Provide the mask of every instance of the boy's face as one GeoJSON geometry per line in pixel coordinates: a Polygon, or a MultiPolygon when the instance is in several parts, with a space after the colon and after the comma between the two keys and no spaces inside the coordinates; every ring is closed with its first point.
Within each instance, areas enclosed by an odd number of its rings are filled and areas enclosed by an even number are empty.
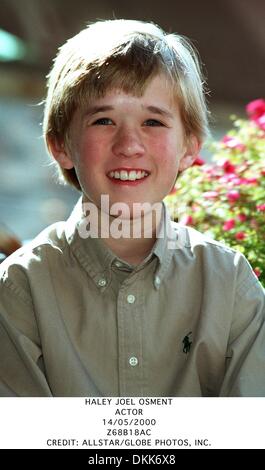
{"type": "Polygon", "coordinates": [[[104,194],[109,195],[110,206],[115,203],[126,203],[131,211],[133,203],[142,203],[146,202],[153,204],[162,201],[172,188],[179,170],[183,170],[191,165],[198,152],[199,146],[197,139],[192,137],[188,145],[184,140],[184,131],[178,107],[173,97],[171,88],[164,76],[156,76],[148,85],[143,96],[139,97],[128,94],[120,90],[111,90],[103,97],[88,105],[82,113],[77,110],[73,117],[69,134],[69,145],[67,149],[54,149],[54,155],[62,167],[69,169],[74,167],[84,194],[89,201],[94,202],[100,209],[100,197],[104,194]]]}

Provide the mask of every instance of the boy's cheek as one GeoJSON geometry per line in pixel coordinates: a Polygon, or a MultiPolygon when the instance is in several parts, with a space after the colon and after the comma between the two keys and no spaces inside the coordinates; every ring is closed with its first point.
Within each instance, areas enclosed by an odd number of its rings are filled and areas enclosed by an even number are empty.
{"type": "Polygon", "coordinates": [[[162,150],[161,151],[159,159],[159,165],[160,169],[161,167],[163,168],[163,172],[164,174],[169,173],[173,173],[178,171],[179,163],[179,156],[175,153],[171,153],[170,155],[162,150]]]}
{"type": "Polygon", "coordinates": [[[106,152],[107,146],[104,142],[87,139],[81,141],[79,147],[79,159],[91,162],[96,161],[94,162],[98,162],[99,156],[104,156],[106,152]]]}

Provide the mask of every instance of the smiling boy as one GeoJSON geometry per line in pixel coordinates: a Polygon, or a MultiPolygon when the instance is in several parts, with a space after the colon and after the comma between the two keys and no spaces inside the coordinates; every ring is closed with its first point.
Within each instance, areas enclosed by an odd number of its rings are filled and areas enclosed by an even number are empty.
{"type": "Polygon", "coordinates": [[[61,48],[49,77],[44,119],[44,132],[48,148],[57,163],[64,179],[81,191],[82,197],[68,220],[49,227],[32,242],[17,252],[2,264],[0,291],[0,354],[6,359],[0,362],[0,396],[265,396],[265,380],[261,372],[264,366],[264,293],[257,279],[243,256],[189,228],[171,222],[166,208],[162,202],[174,185],[177,175],[192,164],[208,131],[207,114],[200,70],[195,52],[186,40],[177,35],[167,35],[156,25],[135,21],[114,20],[94,23],[70,40],[61,48]]]}
{"type": "MultiPolygon", "coordinates": [[[[191,165],[198,152],[199,146],[199,139],[193,135],[186,138],[180,115],[179,107],[173,94],[172,86],[166,77],[162,74],[150,79],[141,96],[135,96],[118,89],[107,91],[103,98],[98,98],[80,112],[79,107],[74,113],[68,135],[68,145],[66,146],[56,139],[49,138],[48,145],[55,159],[64,170],[74,169],[85,199],[93,203],[102,212],[101,195],[108,195],[110,207],[116,206],[122,208],[126,204],[131,224],[136,224],[136,213],[137,205],[150,204],[150,211],[154,205],[162,201],[172,188],[178,173],[191,165]]],[[[154,237],[124,238],[105,237],[105,244],[124,260],[134,264],[141,262],[150,251],[156,238],[156,231],[153,232],[154,237]]],[[[149,219],[147,209],[144,213],[145,220],[149,219]]]]}

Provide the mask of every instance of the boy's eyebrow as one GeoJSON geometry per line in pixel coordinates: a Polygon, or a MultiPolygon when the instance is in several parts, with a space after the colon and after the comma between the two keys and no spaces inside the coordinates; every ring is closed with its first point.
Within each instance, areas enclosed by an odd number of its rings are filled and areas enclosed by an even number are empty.
{"type": "Polygon", "coordinates": [[[151,106],[144,106],[144,110],[145,109],[155,114],[156,114],[168,117],[172,119],[173,118],[173,114],[169,112],[169,111],[162,108],[150,105],[151,106]]]}
{"type": "Polygon", "coordinates": [[[115,108],[112,106],[108,105],[96,106],[97,105],[86,108],[84,113],[84,117],[89,117],[100,112],[103,112],[112,110],[115,108]]]}
{"type": "MultiPolygon", "coordinates": [[[[85,117],[89,117],[101,112],[110,111],[115,109],[114,107],[110,105],[106,105],[98,106],[95,105],[85,109],[84,116],[85,117]]],[[[169,111],[162,108],[155,106],[152,105],[148,106],[142,106],[142,108],[156,114],[168,117],[172,119],[173,118],[173,114],[169,112],[169,111]]]]}

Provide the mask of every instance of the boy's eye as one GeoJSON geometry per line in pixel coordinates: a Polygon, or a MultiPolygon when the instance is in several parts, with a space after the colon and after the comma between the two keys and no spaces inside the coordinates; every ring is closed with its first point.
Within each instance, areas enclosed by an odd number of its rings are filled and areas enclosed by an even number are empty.
{"type": "Polygon", "coordinates": [[[165,125],[161,122],[157,120],[153,119],[149,119],[145,121],[144,125],[149,126],[163,126],[165,125]]]}
{"type": "Polygon", "coordinates": [[[113,121],[111,119],[107,118],[103,118],[105,117],[97,119],[94,123],[93,121],[93,125],[112,125],[113,123],[113,121]]]}

